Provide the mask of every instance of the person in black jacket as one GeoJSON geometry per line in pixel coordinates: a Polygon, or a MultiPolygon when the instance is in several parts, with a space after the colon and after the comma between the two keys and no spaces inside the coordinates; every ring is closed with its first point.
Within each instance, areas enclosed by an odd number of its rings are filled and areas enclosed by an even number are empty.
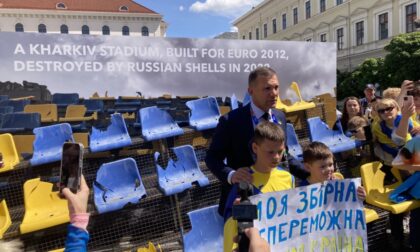
{"type": "MultiPolygon", "coordinates": [[[[249,167],[254,163],[252,152],[250,147],[250,143],[254,133],[254,129],[257,124],[263,120],[278,123],[286,133],[286,119],[284,113],[279,110],[275,109],[276,102],[279,97],[279,83],[276,72],[272,69],[267,67],[259,67],[250,73],[248,81],[248,91],[251,97],[251,102],[245,106],[236,109],[221,117],[220,119],[205,159],[206,165],[211,171],[222,183],[222,188],[218,211],[220,215],[223,215],[225,205],[231,185],[243,181],[251,183],[252,179],[249,167]]],[[[290,172],[296,177],[304,180],[309,175],[300,162],[288,154],[286,158],[290,172]]]]}

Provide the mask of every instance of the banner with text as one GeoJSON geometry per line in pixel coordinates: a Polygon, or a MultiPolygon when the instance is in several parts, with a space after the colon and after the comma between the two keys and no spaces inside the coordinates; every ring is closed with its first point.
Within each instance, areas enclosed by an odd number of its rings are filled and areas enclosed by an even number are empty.
{"type": "Polygon", "coordinates": [[[360,178],[354,179],[336,180],[327,182],[323,184],[316,184],[285,191],[262,194],[251,197],[251,202],[258,207],[258,220],[254,220],[254,226],[260,230],[261,236],[269,242],[272,251],[296,251],[300,252],[311,251],[367,251],[367,239],[365,218],[363,208],[363,202],[357,198],[357,188],[360,184],[360,178]]]}
{"type": "Polygon", "coordinates": [[[242,98],[246,92],[248,73],[258,66],[269,66],[277,71],[281,84],[281,97],[294,97],[293,93],[288,87],[293,80],[300,85],[303,97],[308,100],[318,94],[329,93],[334,94],[336,79],[336,43],[315,43],[287,41],[258,41],[169,38],[54,34],[20,33],[0,32],[1,45],[0,50],[0,81],[4,82],[9,81],[22,83],[23,80],[46,85],[52,93],[59,92],[77,92],[86,97],[97,91],[101,94],[107,90],[111,96],[126,95],[135,95],[137,90],[148,96],[159,96],[166,92],[175,95],[198,95],[229,96],[233,93],[242,98]]]}

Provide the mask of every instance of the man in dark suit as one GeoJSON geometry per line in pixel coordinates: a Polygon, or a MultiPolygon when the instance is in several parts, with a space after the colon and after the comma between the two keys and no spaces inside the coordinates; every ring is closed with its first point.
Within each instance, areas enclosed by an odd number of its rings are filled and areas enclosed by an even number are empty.
{"type": "MultiPolygon", "coordinates": [[[[250,142],[254,134],[254,128],[260,121],[265,120],[280,124],[286,134],[286,121],[284,113],[279,110],[275,109],[276,102],[279,97],[279,82],[276,73],[273,69],[266,67],[260,67],[250,73],[248,83],[248,91],[251,97],[251,102],[245,106],[234,110],[221,117],[218,124],[205,160],[207,166],[216,177],[221,181],[222,185],[221,197],[219,204],[219,214],[223,216],[224,207],[232,184],[238,183],[242,181],[252,183],[252,178],[249,168],[254,162],[252,153],[250,147],[250,142]]],[[[300,162],[288,155],[287,159],[290,171],[293,175],[304,180],[309,175],[300,162]]]]}

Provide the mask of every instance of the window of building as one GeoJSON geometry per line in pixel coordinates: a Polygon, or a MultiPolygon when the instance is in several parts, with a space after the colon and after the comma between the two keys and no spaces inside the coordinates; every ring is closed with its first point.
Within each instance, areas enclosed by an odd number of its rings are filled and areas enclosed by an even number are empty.
{"type": "Polygon", "coordinates": [[[18,32],[24,32],[24,29],[23,24],[19,23],[15,24],[15,31],[18,32]]]}
{"type": "Polygon", "coordinates": [[[268,31],[267,24],[264,24],[263,27],[263,32],[264,38],[267,38],[268,34],[268,31]]]}
{"type": "Polygon", "coordinates": [[[246,36],[244,34],[242,38],[244,41],[246,38],[246,36]]]}
{"type": "Polygon", "coordinates": [[[256,40],[259,40],[259,28],[256,28],[256,32],[255,30],[256,36],[256,40]]]}
{"type": "Polygon", "coordinates": [[[130,34],[129,27],[127,26],[123,26],[122,29],[122,35],[125,36],[129,36],[130,34]]]}
{"type": "Polygon", "coordinates": [[[320,41],[323,42],[327,42],[327,34],[323,33],[325,34],[321,34],[320,37],[320,41]]]}
{"type": "Polygon", "coordinates": [[[125,12],[129,10],[127,6],[120,6],[119,11],[125,12]]]}
{"type": "Polygon", "coordinates": [[[344,30],[343,28],[339,28],[339,30],[338,28],[336,32],[337,40],[337,48],[338,50],[342,50],[344,47],[344,30]]]}
{"type": "Polygon", "coordinates": [[[308,0],[305,4],[305,13],[306,19],[309,19],[311,16],[311,2],[309,1],[308,0]]]}
{"type": "Polygon", "coordinates": [[[69,33],[68,28],[68,26],[64,24],[62,26],[61,24],[60,30],[61,34],[68,34],[69,33]]]}
{"type": "Polygon", "coordinates": [[[105,25],[102,27],[102,34],[105,35],[110,35],[110,30],[109,26],[105,25]]]}
{"type": "Polygon", "coordinates": [[[388,13],[384,13],[384,14],[379,15],[379,38],[380,40],[389,38],[388,37],[388,13]]]}
{"type": "Polygon", "coordinates": [[[61,2],[56,4],[56,9],[67,9],[66,5],[63,3],[61,2]]]}
{"type": "Polygon", "coordinates": [[[148,27],[144,26],[143,26],[141,30],[142,36],[149,36],[149,31],[148,27]]]}
{"type": "Polygon", "coordinates": [[[274,19],[272,21],[272,25],[273,33],[274,35],[277,31],[277,23],[276,19],[274,19]]]}
{"type": "Polygon", "coordinates": [[[358,46],[363,44],[364,42],[364,21],[361,21],[356,23],[356,45],[358,46]]]}
{"type": "Polygon", "coordinates": [[[252,41],[252,32],[249,32],[248,36],[250,41],[251,39],[252,41]]]}
{"type": "Polygon", "coordinates": [[[82,28],[82,34],[85,35],[89,35],[90,33],[89,26],[85,25],[83,25],[82,28]]]}
{"type": "Polygon", "coordinates": [[[336,0],[336,5],[339,5],[343,3],[343,0],[336,0]]]}
{"type": "Polygon", "coordinates": [[[414,4],[407,5],[406,8],[406,31],[407,33],[414,32],[416,29],[414,23],[417,17],[416,3],[412,3],[414,4]]]}
{"type": "Polygon", "coordinates": [[[45,24],[39,24],[38,27],[38,32],[41,33],[47,33],[47,29],[45,24]]]}
{"type": "Polygon", "coordinates": [[[293,23],[295,26],[298,22],[298,9],[297,7],[293,9],[293,23]]]}
{"type": "Polygon", "coordinates": [[[326,9],[326,0],[320,0],[320,11],[321,13],[325,11],[326,9]]]}
{"type": "Polygon", "coordinates": [[[282,17],[282,28],[284,31],[287,27],[287,23],[286,14],[283,14],[282,17]]]}

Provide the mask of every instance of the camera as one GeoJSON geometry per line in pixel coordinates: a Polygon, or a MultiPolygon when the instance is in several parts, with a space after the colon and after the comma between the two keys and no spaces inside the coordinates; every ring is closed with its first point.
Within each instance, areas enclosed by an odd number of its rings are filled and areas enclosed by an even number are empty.
{"type": "Polygon", "coordinates": [[[240,182],[238,191],[240,196],[240,203],[236,205],[233,205],[232,210],[232,216],[234,220],[237,220],[238,224],[238,246],[239,252],[248,252],[249,248],[249,238],[245,235],[244,230],[247,228],[253,227],[253,220],[258,219],[257,210],[257,206],[252,204],[248,198],[252,193],[252,186],[248,183],[244,182],[240,182]]]}

